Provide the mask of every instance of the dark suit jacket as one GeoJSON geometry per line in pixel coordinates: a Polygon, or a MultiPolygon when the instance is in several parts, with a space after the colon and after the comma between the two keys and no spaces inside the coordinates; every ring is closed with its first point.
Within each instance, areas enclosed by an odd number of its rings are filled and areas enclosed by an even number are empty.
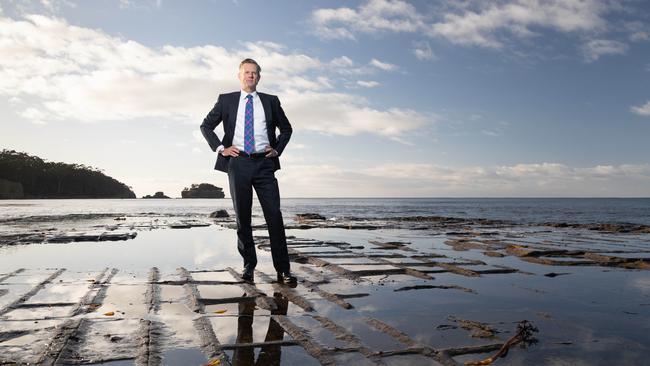
{"type": "MultiPolygon", "coordinates": [[[[200,127],[202,133],[212,150],[215,151],[221,144],[226,148],[231,146],[234,134],[241,92],[234,92],[219,95],[217,102],[205,118],[200,127]],[[219,139],[213,130],[223,121],[224,134],[223,139],[219,139]]],[[[277,96],[257,92],[263,106],[266,119],[268,138],[271,146],[281,155],[289,140],[292,133],[292,128],[282,108],[279,100],[277,96]],[[276,136],[276,128],[280,130],[280,134],[276,136]]],[[[219,154],[214,169],[227,172],[228,164],[230,157],[225,157],[219,154]]],[[[275,165],[275,170],[280,169],[280,165],[278,157],[272,158],[272,160],[275,165]]]]}

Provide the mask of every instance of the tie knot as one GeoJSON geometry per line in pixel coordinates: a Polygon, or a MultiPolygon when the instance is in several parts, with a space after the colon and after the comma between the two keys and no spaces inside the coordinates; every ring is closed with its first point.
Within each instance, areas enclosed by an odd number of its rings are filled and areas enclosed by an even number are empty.
{"type": "Polygon", "coordinates": [[[251,100],[253,96],[251,94],[247,94],[246,97],[248,100],[251,100]]]}

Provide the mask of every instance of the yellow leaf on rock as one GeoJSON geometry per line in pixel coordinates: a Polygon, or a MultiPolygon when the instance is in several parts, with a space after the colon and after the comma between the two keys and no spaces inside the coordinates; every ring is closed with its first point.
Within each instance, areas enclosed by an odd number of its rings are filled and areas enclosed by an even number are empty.
{"type": "Polygon", "coordinates": [[[207,363],[202,366],[212,366],[219,365],[221,364],[221,360],[217,358],[214,358],[207,363]]]}
{"type": "Polygon", "coordinates": [[[225,309],[221,309],[223,310],[218,310],[214,311],[214,313],[221,314],[222,314],[228,311],[225,309]]]}
{"type": "Polygon", "coordinates": [[[115,313],[112,311],[108,312],[107,312],[102,315],[109,316],[113,316],[115,313]]]}

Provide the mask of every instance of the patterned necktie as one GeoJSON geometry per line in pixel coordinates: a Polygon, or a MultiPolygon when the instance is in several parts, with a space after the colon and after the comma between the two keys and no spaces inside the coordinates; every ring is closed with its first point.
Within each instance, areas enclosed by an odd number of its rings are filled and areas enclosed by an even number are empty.
{"type": "Polygon", "coordinates": [[[247,100],[245,110],[244,138],[244,149],[246,153],[251,154],[255,151],[254,130],[254,124],[253,101],[253,96],[249,94],[246,96],[247,100]]]}

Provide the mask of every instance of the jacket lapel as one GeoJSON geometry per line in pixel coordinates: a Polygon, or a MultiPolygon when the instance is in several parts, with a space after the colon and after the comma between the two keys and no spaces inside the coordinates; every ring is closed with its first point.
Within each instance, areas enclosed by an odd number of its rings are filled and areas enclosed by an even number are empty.
{"type": "Polygon", "coordinates": [[[239,93],[233,93],[234,97],[231,105],[231,109],[230,118],[229,118],[231,126],[231,130],[234,131],[236,122],[240,98],[241,96],[241,92],[237,92],[239,93]]]}
{"type": "Polygon", "coordinates": [[[267,123],[267,129],[271,129],[270,128],[272,122],[272,118],[270,102],[271,101],[267,98],[266,94],[258,93],[258,95],[263,106],[264,111],[265,115],[266,125],[267,123]]]}

